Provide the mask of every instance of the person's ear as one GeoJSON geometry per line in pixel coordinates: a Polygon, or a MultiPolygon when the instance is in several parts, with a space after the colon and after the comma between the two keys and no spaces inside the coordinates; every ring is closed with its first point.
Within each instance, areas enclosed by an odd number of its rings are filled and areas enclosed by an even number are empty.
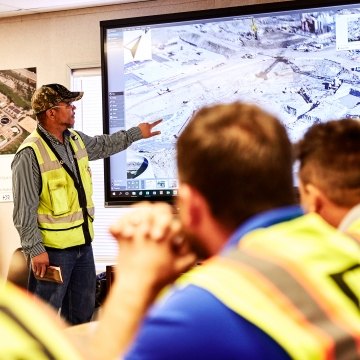
{"type": "Polygon", "coordinates": [[[52,108],[50,108],[46,110],[46,115],[49,117],[53,117],[55,114],[55,110],[52,108]]]}
{"type": "Polygon", "coordinates": [[[205,201],[202,195],[195,189],[189,185],[181,182],[179,189],[178,197],[179,205],[179,209],[183,225],[187,228],[191,228],[192,229],[200,224],[202,218],[202,214],[204,210],[205,201]]]}
{"type": "Polygon", "coordinates": [[[318,187],[311,183],[307,183],[305,184],[300,181],[299,189],[300,195],[300,200],[305,212],[314,212],[320,214],[326,202],[326,198],[322,191],[318,187]]]}

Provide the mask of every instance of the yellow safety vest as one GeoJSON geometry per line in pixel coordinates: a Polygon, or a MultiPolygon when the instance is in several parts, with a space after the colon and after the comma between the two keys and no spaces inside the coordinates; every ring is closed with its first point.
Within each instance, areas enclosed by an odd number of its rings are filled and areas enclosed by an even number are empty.
{"type": "Polygon", "coordinates": [[[51,309],[47,309],[47,306],[35,299],[30,297],[23,291],[17,288],[10,283],[1,283],[0,288],[0,359],[16,359],[39,360],[77,360],[82,358],[64,335],[65,331],[60,326],[51,309]]]}
{"type": "Polygon", "coordinates": [[[309,214],[293,220],[250,232],[240,240],[238,248],[220,256],[213,257],[202,265],[195,268],[179,280],[180,285],[193,284],[209,291],[228,307],[260,328],[282,346],[293,359],[315,360],[319,359],[360,359],[360,246],[356,241],[329,226],[317,214],[309,214]]]}
{"type": "Polygon", "coordinates": [[[88,156],[83,142],[78,134],[72,130],[72,136],[70,136],[70,143],[74,153],[74,158],[78,165],[80,178],[78,182],[73,175],[65,170],[63,161],[58,159],[41,135],[35,130],[23,143],[19,148],[18,152],[26,147],[30,147],[34,150],[39,166],[42,182],[42,186],[38,211],[38,226],[41,231],[44,245],[50,247],[62,249],[91,242],[94,234],[93,227],[94,206],[92,200],[92,184],[90,170],[88,162],[88,156]]]}

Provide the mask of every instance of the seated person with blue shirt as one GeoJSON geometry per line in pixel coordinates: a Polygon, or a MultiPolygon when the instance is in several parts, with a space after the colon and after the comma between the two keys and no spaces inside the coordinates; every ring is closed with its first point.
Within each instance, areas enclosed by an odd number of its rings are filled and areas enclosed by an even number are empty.
{"type": "Polygon", "coordinates": [[[360,272],[345,273],[360,261],[360,247],[353,239],[338,231],[314,212],[304,215],[300,207],[295,204],[292,176],[292,147],[285,129],[278,119],[253,104],[236,103],[206,107],[197,112],[179,137],[177,145],[177,156],[179,176],[178,215],[174,216],[171,205],[143,203],[138,205],[111,227],[111,231],[120,244],[115,277],[111,292],[106,301],[92,343],[95,358],[158,359],[359,359],[360,323],[359,304],[350,296],[348,289],[358,297],[360,290],[360,272]],[[199,266],[193,266],[198,258],[205,260],[199,266]]]}

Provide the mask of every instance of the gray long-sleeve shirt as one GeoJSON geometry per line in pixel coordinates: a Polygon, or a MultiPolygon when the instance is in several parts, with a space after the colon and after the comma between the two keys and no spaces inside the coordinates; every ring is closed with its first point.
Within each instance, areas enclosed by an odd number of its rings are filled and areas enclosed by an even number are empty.
{"type": "MultiPolygon", "coordinates": [[[[43,245],[42,239],[37,220],[37,211],[39,203],[39,195],[41,192],[41,176],[36,156],[31,148],[26,148],[15,155],[12,165],[12,186],[14,202],[13,217],[13,223],[19,233],[21,244],[25,253],[33,257],[38,255],[46,251],[43,245]]],[[[105,134],[91,137],[81,132],[77,131],[85,145],[88,155],[90,161],[104,158],[124,150],[134,142],[142,138],[141,130],[137,126],[126,131],[119,131],[111,135],[105,134]]],[[[43,128],[38,125],[41,130],[50,140],[55,149],[63,160],[73,171],[76,174],[74,162],[69,143],[70,131],[64,131],[64,143],[60,142],[43,128]]]]}

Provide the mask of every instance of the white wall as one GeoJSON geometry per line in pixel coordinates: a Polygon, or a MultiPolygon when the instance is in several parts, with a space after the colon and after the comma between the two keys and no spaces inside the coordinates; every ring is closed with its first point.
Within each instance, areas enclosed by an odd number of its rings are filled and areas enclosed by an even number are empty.
{"type": "MultiPolygon", "coordinates": [[[[269,0],[238,1],[234,0],[200,0],[196,1],[184,0],[151,0],[124,4],[40,14],[0,19],[0,69],[12,69],[32,67],[36,67],[38,86],[46,83],[57,82],[69,86],[70,84],[69,69],[75,67],[87,67],[91,65],[100,65],[100,31],[99,22],[104,20],[178,12],[192,10],[197,10],[271,2],[278,2],[269,0]]],[[[0,261],[0,275],[6,275],[10,256],[15,248],[20,245],[18,234],[12,223],[12,203],[0,203],[0,250],[2,261],[0,261]]]]}

